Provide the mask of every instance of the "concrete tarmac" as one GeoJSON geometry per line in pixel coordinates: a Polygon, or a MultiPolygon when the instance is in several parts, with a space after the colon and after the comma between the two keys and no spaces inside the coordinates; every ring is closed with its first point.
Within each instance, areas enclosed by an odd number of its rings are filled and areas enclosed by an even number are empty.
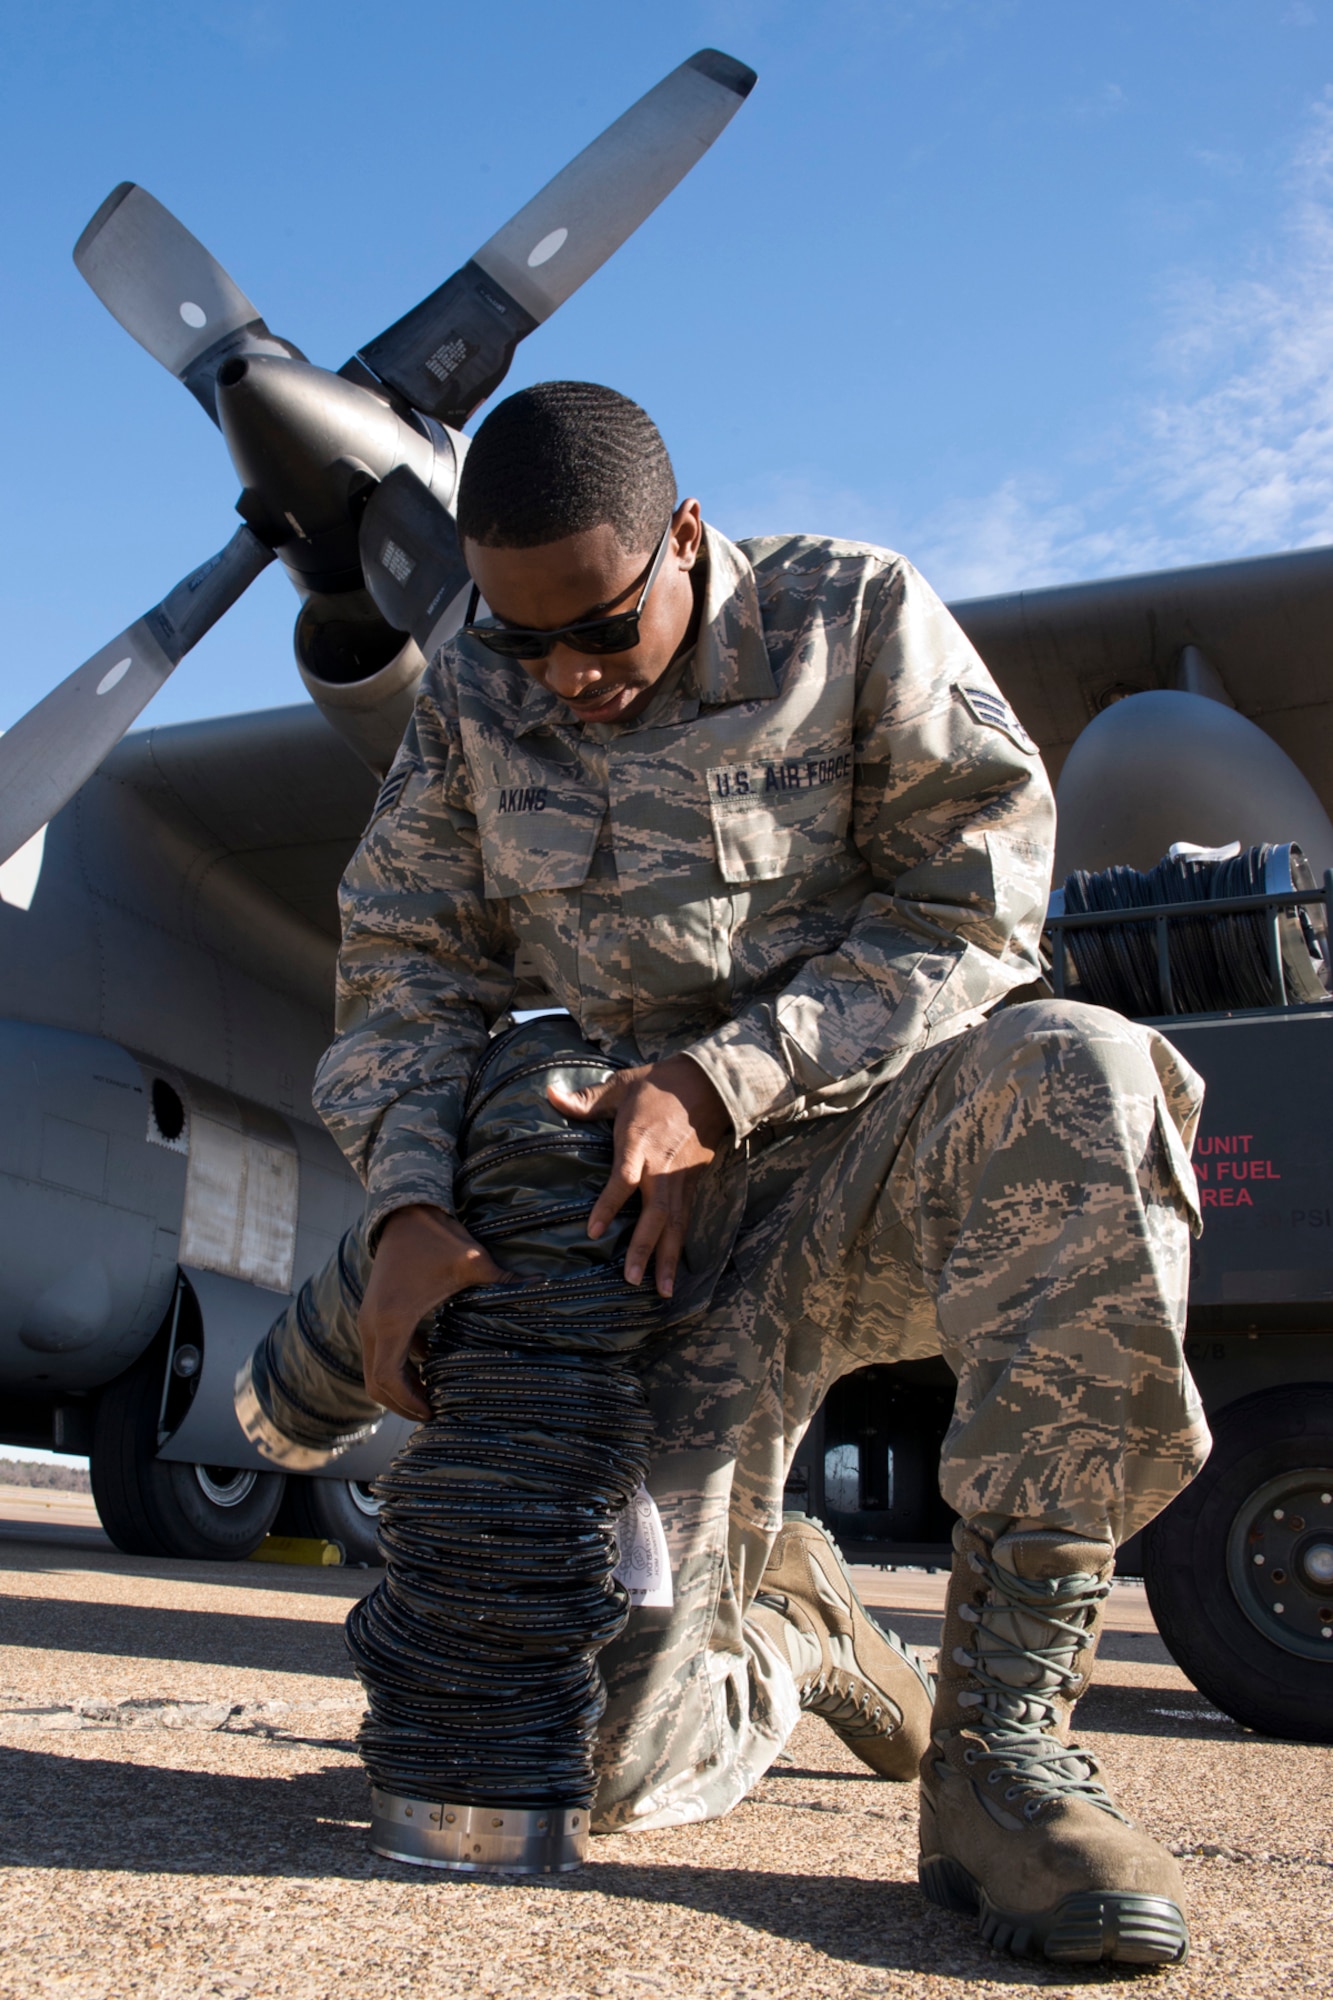
{"type": "MultiPolygon", "coordinates": [[[[1097,1686],[1079,1707],[1079,1738],[1096,1749],[1120,1801],[1183,1858],[1195,1947],[1185,1968],[1157,1975],[1067,1972],[990,1953],[966,1922],[926,1906],[915,1887],[915,1790],[874,1779],[817,1719],[804,1720],[783,1761],[730,1817],[705,1826],[596,1840],[584,1871],[542,1883],[437,1875],[381,1860],[366,1852],[367,1796],[353,1741],[361,1705],[339,1632],[348,1604],[377,1581],[377,1572],[141,1561],[112,1551],[87,1500],[20,1489],[0,1498],[0,2000],[430,2000],[455,1994],[509,1999],[856,2000],[869,1995],[984,1996],[1102,1992],[1142,1982],[1162,2000],[1329,1993],[1333,1988],[1333,1751],[1258,1739],[1217,1714],[1167,1658],[1138,1585],[1117,1585],[1097,1686]]],[[[944,1583],[939,1574],[860,1570],[865,1597],[916,1644],[934,1643],[944,1583]]]]}

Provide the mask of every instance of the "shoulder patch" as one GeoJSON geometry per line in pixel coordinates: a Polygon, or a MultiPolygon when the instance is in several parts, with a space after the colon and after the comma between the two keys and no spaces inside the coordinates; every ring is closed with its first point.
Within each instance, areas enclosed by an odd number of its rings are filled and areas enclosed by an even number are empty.
{"type": "Polygon", "coordinates": [[[960,684],[955,684],[954,691],[975,721],[983,726],[999,730],[1028,755],[1039,755],[1038,748],[1006,700],[993,688],[960,684]]]}
{"type": "Polygon", "coordinates": [[[376,823],[380,817],[394,809],[399,802],[408,783],[418,770],[416,762],[409,758],[393,765],[382,784],[368,823],[368,829],[376,823]]]}

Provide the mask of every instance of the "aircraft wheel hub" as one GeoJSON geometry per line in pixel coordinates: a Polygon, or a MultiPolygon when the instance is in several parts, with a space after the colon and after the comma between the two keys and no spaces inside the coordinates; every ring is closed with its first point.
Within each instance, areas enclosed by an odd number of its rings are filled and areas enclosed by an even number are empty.
{"type": "Polygon", "coordinates": [[[212,1466],[196,1465],[193,1469],[198,1483],[206,1498],[216,1506],[228,1508],[241,1504],[253,1490],[258,1476],[255,1471],[212,1466]]]}

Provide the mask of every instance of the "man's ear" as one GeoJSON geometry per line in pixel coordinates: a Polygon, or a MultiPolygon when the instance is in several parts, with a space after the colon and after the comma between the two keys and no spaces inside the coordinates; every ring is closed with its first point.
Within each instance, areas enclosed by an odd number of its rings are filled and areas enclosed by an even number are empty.
{"type": "Polygon", "coordinates": [[[689,497],[680,502],[672,518],[672,539],[673,551],[684,569],[692,569],[701,552],[703,527],[699,502],[696,498],[689,497]]]}

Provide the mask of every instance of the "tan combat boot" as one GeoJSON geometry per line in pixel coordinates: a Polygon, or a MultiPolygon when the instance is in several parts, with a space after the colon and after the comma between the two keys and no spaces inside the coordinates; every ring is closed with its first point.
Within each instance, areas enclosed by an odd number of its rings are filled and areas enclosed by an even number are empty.
{"type": "Polygon", "coordinates": [[[1072,1707],[1088,1683],[1113,1565],[1114,1546],[1057,1530],[1009,1531],[1003,1519],[984,1517],[956,1526],[931,1745],[922,1760],[920,1885],[927,1898],[943,1907],[976,1914],[983,1939],[998,1948],[1066,1963],[1175,1964],[1189,1950],[1179,1870],[1170,1855],[1119,1812],[1098,1780],[1096,1759],[1068,1741],[1072,1707]]]}
{"type": "Polygon", "coordinates": [[[871,1620],[858,1598],[834,1541],[820,1525],[803,1515],[788,1515],[773,1547],[750,1616],[772,1642],[781,1645],[796,1674],[802,1709],[819,1714],[863,1762],[882,1777],[904,1781],[914,1778],[929,1739],[932,1682],[903,1641],[871,1620]]]}

